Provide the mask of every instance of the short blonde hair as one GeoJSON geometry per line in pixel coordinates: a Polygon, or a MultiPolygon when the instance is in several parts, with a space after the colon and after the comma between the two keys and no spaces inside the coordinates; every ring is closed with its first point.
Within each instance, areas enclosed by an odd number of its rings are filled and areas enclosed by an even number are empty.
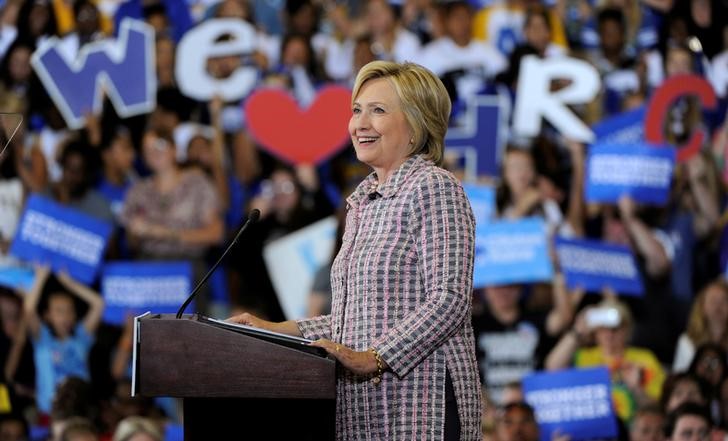
{"type": "Polygon", "coordinates": [[[141,433],[145,434],[158,441],[163,441],[164,436],[159,426],[152,419],[136,416],[131,416],[122,420],[118,425],[114,433],[112,440],[115,441],[126,441],[136,435],[141,433]]]}
{"type": "Polygon", "coordinates": [[[408,62],[402,63],[397,63],[385,61],[373,61],[361,68],[357,75],[352,93],[352,103],[359,94],[362,87],[367,81],[380,78],[387,78],[393,86],[401,102],[402,109],[408,124],[413,132],[413,142],[408,155],[422,154],[438,166],[442,166],[444,147],[444,138],[447,131],[451,108],[450,98],[443,84],[437,76],[427,69],[417,64],[408,62]]]}

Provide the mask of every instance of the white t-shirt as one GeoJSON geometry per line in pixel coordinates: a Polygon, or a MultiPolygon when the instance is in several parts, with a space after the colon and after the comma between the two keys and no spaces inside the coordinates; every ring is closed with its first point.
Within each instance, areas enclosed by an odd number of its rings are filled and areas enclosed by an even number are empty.
{"type": "Polygon", "coordinates": [[[6,52],[15,40],[17,36],[17,29],[13,26],[3,25],[0,29],[0,60],[4,58],[6,52]]]}
{"type": "Polygon", "coordinates": [[[466,46],[459,46],[450,37],[443,37],[428,44],[421,50],[420,63],[439,76],[451,71],[464,70],[464,75],[457,79],[456,84],[459,97],[464,98],[475,95],[483,86],[485,80],[489,79],[507,68],[507,60],[500,52],[491,45],[484,42],[473,40],[466,46]]]}
{"type": "Polygon", "coordinates": [[[695,354],[696,349],[694,344],[687,334],[683,332],[680,336],[677,343],[672,369],[673,372],[683,372],[687,371],[695,354]]]}
{"type": "Polygon", "coordinates": [[[413,61],[419,60],[420,56],[421,44],[419,38],[413,33],[400,27],[396,32],[395,38],[390,52],[384,52],[384,48],[378,48],[377,43],[373,43],[372,47],[375,55],[378,59],[398,62],[413,61]]]}
{"type": "Polygon", "coordinates": [[[350,79],[353,73],[353,54],[355,45],[353,40],[347,39],[343,41],[339,41],[331,37],[327,42],[323,50],[323,66],[326,73],[332,80],[339,82],[344,82],[350,79]]]}
{"type": "Polygon", "coordinates": [[[720,97],[725,97],[728,93],[728,50],[727,50],[715,56],[712,61],[709,78],[717,95],[720,97]]]}
{"type": "Polygon", "coordinates": [[[0,236],[5,240],[10,240],[14,237],[21,213],[23,204],[23,188],[21,180],[18,178],[0,180],[0,213],[3,213],[0,217],[0,236]]]}

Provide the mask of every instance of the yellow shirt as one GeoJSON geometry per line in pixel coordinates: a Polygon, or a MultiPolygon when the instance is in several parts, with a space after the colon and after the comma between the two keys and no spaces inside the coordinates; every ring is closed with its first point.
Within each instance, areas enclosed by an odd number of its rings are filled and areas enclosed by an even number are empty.
{"type": "MultiPolygon", "coordinates": [[[[73,2],[69,2],[65,0],[52,0],[52,4],[56,18],[56,22],[59,35],[63,36],[66,34],[75,30],[75,20],[73,10],[73,2]]],[[[108,17],[100,12],[100,30],[107,35],[111,35],[113,30],[113,17],[108,17]]],[[[93,0],[91,1],[98,6],[99,1],[93,0]]]]}
{"type": "Polygon", "coordinates": [[[627,348],[622,358],[608,360],[599,347],[592,347],[577,350],[574,360],[574,367],[588,367],[605,366],[609,369],[612,381],[612,397],[617,414],[623,421],[629,421],[633,416],[636,410],[636,403],[632,394],[624,384],[621,378],[621,368],[627,365],[637,365],[641,371],[641,387],[647,396],[655,400],[659,399],[665,377],[665,373],[661,365],[653,353],[646,349],[631,347],[627,348]]]}

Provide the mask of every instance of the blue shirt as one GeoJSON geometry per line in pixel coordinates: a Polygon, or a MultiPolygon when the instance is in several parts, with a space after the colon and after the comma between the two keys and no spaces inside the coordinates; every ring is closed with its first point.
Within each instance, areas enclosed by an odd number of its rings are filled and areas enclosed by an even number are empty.
{"type": "Polygon", "coordinates": [[[41,324],[40,331],[38,337],[34,342],[34,359],[36,367],[36,389],[38,410],[47,414],[51,411],[51,406],[58,384],[69,376],[75,376],[89,381],[88,356],[95,337],[88,333],[83,324],[79,323],[75,327],[73,335],[61,340],[54,336],[47,324],[41,324]]]}

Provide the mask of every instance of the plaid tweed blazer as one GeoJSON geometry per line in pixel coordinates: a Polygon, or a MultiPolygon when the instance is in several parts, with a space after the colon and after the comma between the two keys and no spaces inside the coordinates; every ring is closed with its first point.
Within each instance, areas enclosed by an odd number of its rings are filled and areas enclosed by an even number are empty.
{"type": "Polygon", "coordinates": [[[375,348],[389,367],[380,384],[341,368],[337,376],[337,407],[336,430],[338,440],[442,440],[444,429],[446,368],[451,376],[457,402],[463,440],[480,440],[481,399],[471,319],[474,246],[474,220],[469,203],[460,184],[453,175],[420,156],[412,156],[384,184],[377,186],[376,175],[370,174],[347,200],[347,213],[343,243],[332,267],[332,314],[298,321],[302,334],[309,339],[327,338],[359,351],[375,348]]]}

